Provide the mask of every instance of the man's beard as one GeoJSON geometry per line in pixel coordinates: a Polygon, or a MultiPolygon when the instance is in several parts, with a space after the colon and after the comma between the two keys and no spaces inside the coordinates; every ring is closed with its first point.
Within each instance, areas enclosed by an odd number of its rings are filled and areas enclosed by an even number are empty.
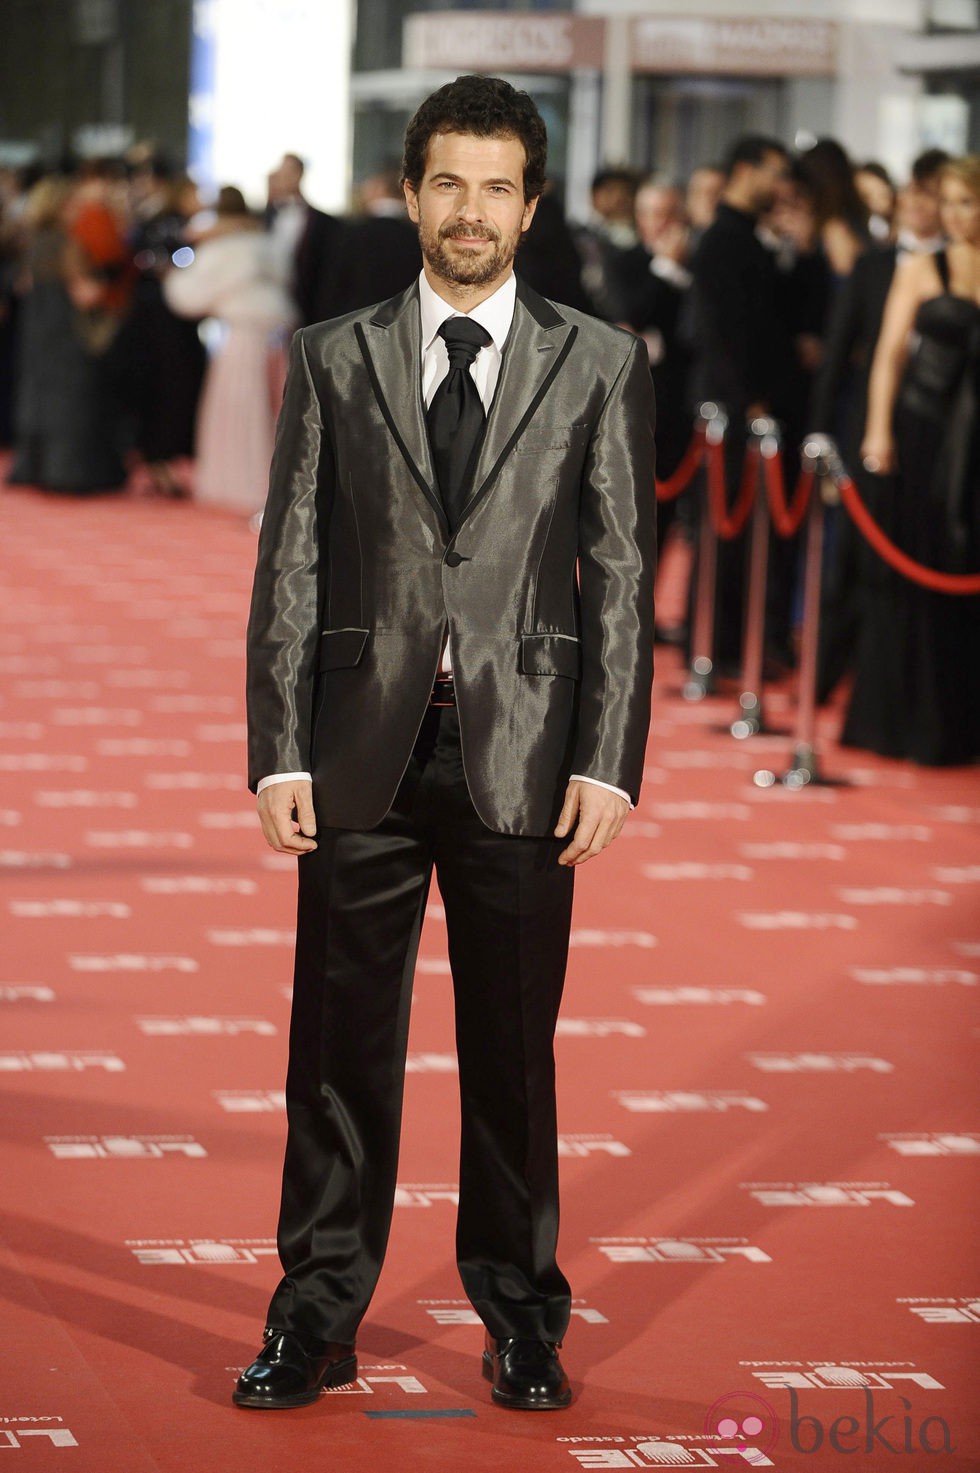
{"type": "Polygon", "coordinates": [[[521,238],[521,231],[506,240],[495,227],[485,223],[477,231],[457,223],[446,226],[433,233],[420,221],[419,232],[421,250],[427,264],[439,278],[455,285],[484,286],[506,271],[513,260],[521,238]],[[454,238],[475,238],[486,238],[492,246],[489,254],[475,253],[452,254],[444,242],[454,238]]]}

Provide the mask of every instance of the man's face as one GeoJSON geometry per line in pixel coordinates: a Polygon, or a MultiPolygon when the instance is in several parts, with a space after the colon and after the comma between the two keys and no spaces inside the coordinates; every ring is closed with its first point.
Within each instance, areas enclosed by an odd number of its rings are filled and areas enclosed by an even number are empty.
{"type": "Polygon", "coordinates": [[[816,223],[812,199],[807,192],[789,179],[785,179],[777,188],[772,208],[767,213],[767,223],[772,230],[783,239],[790,242],[802,253],[807,254],[814,248],[816,223]]]}
{"type": "Polygon", "coordinates": [[[689,181],[686,199],[686,206],[691,223],[695,228],[704,229],[712,224],[715,217],[717,205],[725,184],[725,176],[721,170],[707,167],[702,167],[694,170],[689,181]]]}
{"type": "Polygon", "coordinates": [[[683,224],[683,207],[679,192],[674,188],[650,185],[640,187],[636,197],[635,210],[636,225],[641,241],[648,250],[655,253],[665,231],[670,227],[683,224]]]}
{"type": "Polygon", "coordinates": [[[929,240],[940,234],[942,228],[940,214],[939,181],[935,179],[923,184],[911,180],[899,194],[897,216],[899,226],[922,240],[929,240]]]}
{"type": "Polygon", "coordinates": [[[788,179],[789,173],[786,158],[780,153],[774,150],[767,150],[759,164],[751,166],[753,199],[755,208],[760,212],[764,212],[772,208],[778,196],[781,184],[788,179]]]}
{"type": "Polygon", "coordinates": [[[601,218],[611,223],[633,223],[634,191],[626,180],[610,179],[592,190],[592,204],[595,211],[601,218]]]}
{"type": "Polygon", "coordinates": [[[268,176],[268,196],[270,203],[277,204],[287,203],[294,198],[300,187],[302,172],[291,159],[286,156],[268,176]]]}
{"type": "Polygon", "coordinates": [[[482,137],[460,133],[436,133],[428,143],[425,172],[417,192],[406,182],[405,197],[410,217],[418,225],[421,249],[428,270],[436,277],[454,285],[489,286],[507,277],[523,232],[530,226],[537,200],[525,203],[523,191],[524,147],[516,137],[482,137]]]}

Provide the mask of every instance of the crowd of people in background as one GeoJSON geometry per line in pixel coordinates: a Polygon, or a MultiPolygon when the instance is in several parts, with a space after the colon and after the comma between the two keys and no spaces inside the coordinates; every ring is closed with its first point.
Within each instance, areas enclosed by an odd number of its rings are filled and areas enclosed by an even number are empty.
{"type": "MultiPolygon", "coordinates": [[[[518,273],[542,294],[635,332],[645,340],[658,400],[658,473],[667,478],[685,457],[698,404],[712,400],[727,413],[726,468],[736,485],[752,418],[770,416],[782,426],[787,478],[793,481],[801,439],[814,430],[834,435],[860,493],[890,537],[911,556],[943,572],[980,569],[980,159],[927,150],[899,182],[874,160],[857,163],[831,138],[795,154],[775,139],[747,135],[684,182],[609,166],[593,179],[590,218],[569,223],[557,193],[546,191],[517,260],[518,273]]],[[[54,172],[0,170],[0,443],[12,447],[8,482],[76,495],[129,487],[258,514],[263,504],[289,337],[295,328],[380,301],[411,284],[422,263],[394,164],[361,183],[354,213],[343,219],[314,208],[303,194],[304,161],[289,153],[270,171],[265,211],[253,212],[232,184],[203,201],[194,182],[145,145],[125,159],[91,162],[54,172]]],[[[820,699],[827,700],[846,674],[852,681],[843,741],[928,764],[967,763],[980,755],[980,617],[977,600],[917,588],[884,566],[842,513],[831,514],[821,632],[820,699]]],[[[799,616],[799,547],[788,539],[773,541],[767,613],[768,656],[777,666],[793,665],[799,616]]],[[[738,539],[722,545],[718,571],[716,664],[723,672],[738,667],[745,593],[745,549],[738,539]]],[[[696,482],[686,495],[660,506],[661,536],[693,540],[701,496],[696,482]]],[[[684,645],[686,619],[659,634],[684,645]]]]}

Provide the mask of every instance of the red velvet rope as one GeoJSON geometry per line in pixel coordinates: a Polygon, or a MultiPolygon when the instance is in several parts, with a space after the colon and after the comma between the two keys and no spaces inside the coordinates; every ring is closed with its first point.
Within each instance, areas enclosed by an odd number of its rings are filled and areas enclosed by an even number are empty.
{"type": "Polygon", "coordinates": [[[698,425],[695,429],[690,443],[681,461],[670,477],[656,482],[656,496],[659,501],[668,501],[674,499],[684,491],[691,482],[703,460],[705,440],[703,426],[698,425]]]}
{"type": "Polygon", "coordinates": [[[786,502],[784,469],[781,454],[763,457],[766,490],[773,526],[779,537],[789,538],[795,535],[804,520],[815,481],[815,471],[811,468],[802,470],[790,506],[786,502]]]}
{"type": "Polygon", "coordinates": [[[891,568],[917,584],[933,591],[961,595],[980,593],[980,574],[957,575],[942,572],[926,567],[908,556],[890,540],[875,521],[861,499],[852,478],[844,476],[838,483],[843,504],[859,529],[869,543],[891,568]]]}
{"type": "Polygon", "coordinates": [[[731,540],[738,536],[745,526],[754,501],[758,482],[759,445],[751,440],[746,449],[741,485],[733,507],[728,510],[723,443],[707,442],[708,508],[716,536],[724,540],[731,540]]]}

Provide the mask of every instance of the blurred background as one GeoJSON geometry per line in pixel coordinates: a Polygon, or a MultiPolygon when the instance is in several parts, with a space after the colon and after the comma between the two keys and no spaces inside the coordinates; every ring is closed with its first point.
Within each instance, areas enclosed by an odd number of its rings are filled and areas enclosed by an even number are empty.
{"type": "Polygon", "coordinates": [[[723,540],[714,588],[694,571],[709,501],[698,449],[700,407],[720,408],[728,428],[721,472],[731,491],[743,482],[753,424],[768,424],[783,437],[772,472],[795,484],[806,435],[832,435],[859,493],[920,581],[886,575],[838,506],[828,511],[815,698],[822,705],[853,679],[845,742],[932,765],[971,762],[980,754],[980,692],[959,677],[967,649],[980,650],[980,600],[949,596],[947,578],[973,574],[980,560],[980,0],[693,0],[693,14],[665,0],[474,0],[456,7],[443,0],[2,0],[0,40],[0,474],[4,485],[79,497],[111,491],[219,506],[260,526],[289,341],[295,329],[366,307],[410,286],[422,262],[399,182],[404,127],[425,96],[463,72],[497,73],[531,94],[548,124],[550,179],[518,258],[517,273],[545,296],[642,336],[656,392],[662,583],[677,569],[675,599],[658,587],[661,638],[732,678],[746,662],[748,593],[764,588],[766,666],[778,677],[799,666],[804,633],[802,514],[782,517],[765,572],[746,573],[746,509],[714,529],[723,540]],[[897,651],[886,681],[881,648],[897,651]]]}
{"type": "Polygon", "coordinates": [[[700,0],[688,10],[666,0],[478,1],[450,6],[439,0],[51,0],[3,0],[0,54],[0,165],[56,167],[66,156],[113,156],[148,141],[204,184],[234,181],[254,206],[264,202],[265,176],[283,150],[296,151],[308,161],[307,195],[326,210],[345,210],[356,186],[398,156],[405,122],[428,91],[463,70],[495,71],[531,91],[545,116],[551,139],[551,168],[573,217],[587,213],[589,180],[601,163],[611,161],[684,178],[704,159],[720,157],[732,136],[749,131],[775,134],[796,148],[825,133],[844,140],[852,154],[876,158],[899,177],[927,146],[962,155],[980,148],[980,41],[977,0],[751,0],[700,0]]]}

